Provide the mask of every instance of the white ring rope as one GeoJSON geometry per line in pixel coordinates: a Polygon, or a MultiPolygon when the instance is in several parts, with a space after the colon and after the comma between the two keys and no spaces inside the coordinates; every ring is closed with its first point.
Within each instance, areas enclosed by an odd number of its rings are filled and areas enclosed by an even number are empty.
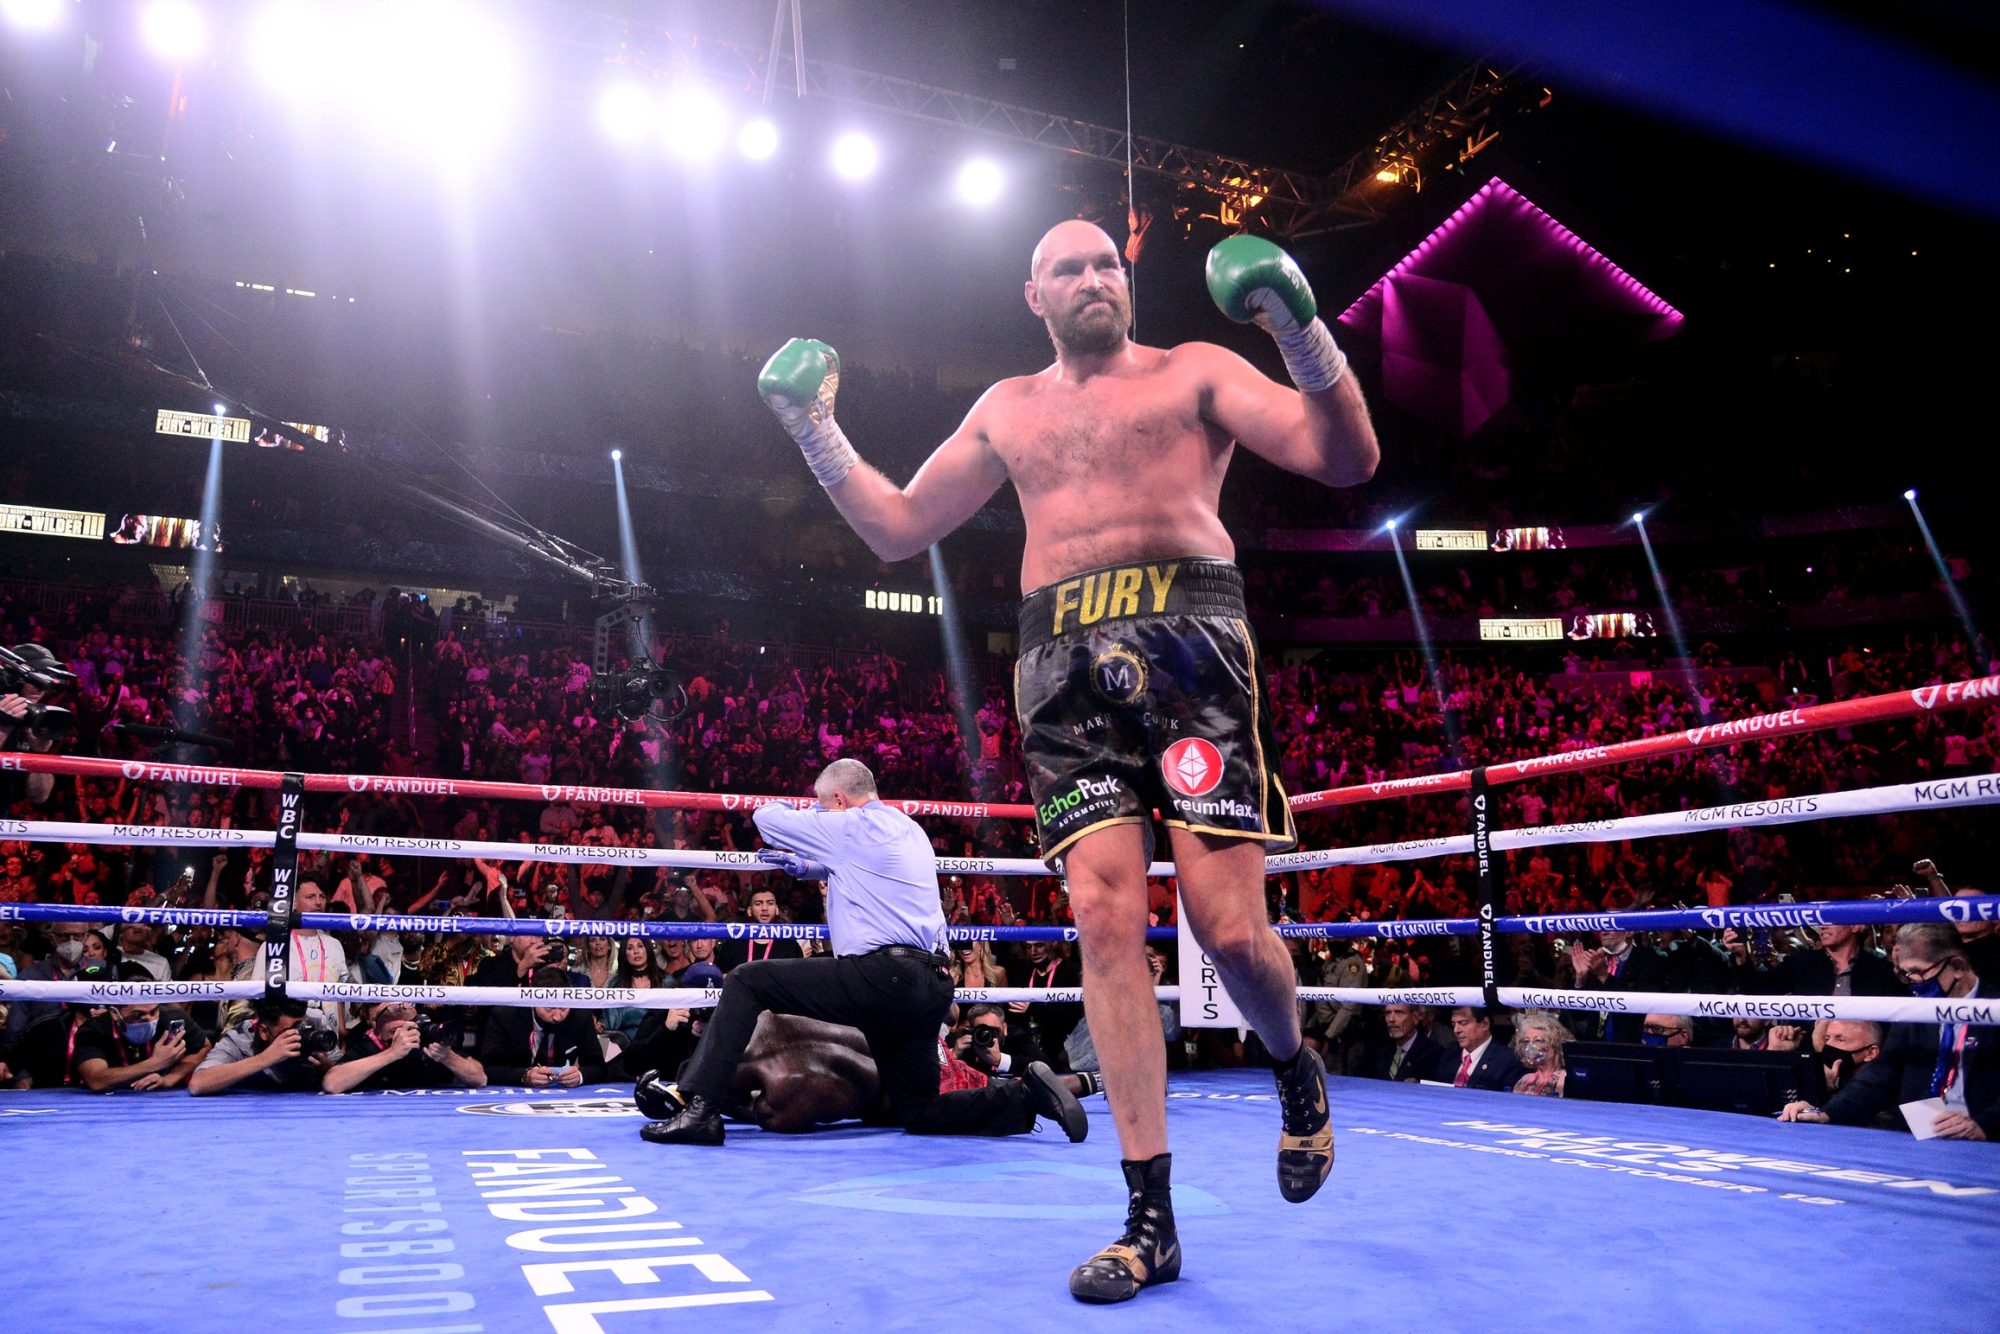
{"type": "MultiPolygon", "coordinates": [[[[1500,851],[1568,844],[1614,842],[1700,832],[1803,823],[1828,819],[2000,804],[2000,773],[1747,802],[1605,820],[1495,831],[1491,846],[1500,851]]],[[[301,833],[297,843],[302,850],[578,864],[596,863],[758,873],[776,870],[751,852],[637,848],[583,844],[513,843],[456,839],[301,833]]],[[[270,831],[45,821],[0,820],[0,837],[29,841],[161,847],[200,844],[247,848],[272,847],[276,835],[270,831]]],[[[1270,856],[1266,861],[1266,874],[1471,854],[1472,838],[1461,835],[1270,856]]],[[[1053,873],[1037,858],[937,858],[938,873],[1003,876],[1047,876],[1053,873]]],[[[1153,862],[1146,873],[1155,879],[1176,874],[1172,862],[1153,862]]]]}
{"type": "MultiPolygon", "coordinates": [[[[2000,998],[1816,997],[1686,993],[1603,992],[1502,986],[1498,991],[1503,1006],[1514,1009],[1683,1015],[1706,1018],[1759,1018],[1777,1022],[1806,1023],[1832,1019],[1892,1023],[2000,1025],[2000,998]]],[[[720,988],[497,987],[290,981],[285,994],[295,999],[318,1002],[376,1003],[391,1000],[440,1005],[563,1006],[582,1008],[707,1008],[720,1001],[720,988]]],[[[261,981],[59,982],[0,980],[0,1000],[97,1001],[108,1005],[258,999],[265,993],[261,981]]],[[[1481,1006],[1484,1002],[1478,987],[1411,987],[1387,989],[1299,987],[1298,1001],[1380,1006],[1398,1004],[1438,1007],[1481,1006]]],[[[1081,988],[958,988],[953,997],[959,1003],[1081,1003],[1081,988]]],[[[1154,989],[1159,1001],[1180,1002],[1183,988],[1165,985],[1154,989]]]]}

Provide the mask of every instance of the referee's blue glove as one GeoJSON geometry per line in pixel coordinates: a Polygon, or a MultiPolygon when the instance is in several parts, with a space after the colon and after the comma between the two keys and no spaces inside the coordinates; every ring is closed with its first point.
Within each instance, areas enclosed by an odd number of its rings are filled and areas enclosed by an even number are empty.
{"type": "Polygon", "coordinates": [[[758,860],[771,865],[796,879],[805,880],[825,880],[829,874],[827,868],[798,854],[780,849],[767,848],[759,850],[756,854],[758,860]]]}

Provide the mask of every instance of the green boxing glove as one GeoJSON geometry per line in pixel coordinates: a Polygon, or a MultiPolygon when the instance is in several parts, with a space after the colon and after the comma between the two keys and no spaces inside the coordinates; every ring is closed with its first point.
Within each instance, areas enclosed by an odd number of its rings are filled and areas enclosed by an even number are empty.
{"type": "Polygon", "coordinates": [[[860,460],[833,416],[839,380],[839,357],[831,346],[819,340],[793,338],[771,356],[758,375],[758,392],[800,447],[813,474],[824,488],[842,481],[860,460]]]}
{"type": "Polygon", "coordinates": [[[1275,337],[1293,381],[1303,392],[1316,393],[1332,389],[1346,373],[1346,359],[1319,318],[1311,288],[1290,255],[1271,242],[1248,234],[1227,238],[1210,250],[1205,271],[1210,294],[1223,314],[1240,323],[1254,322],[1275,337]]]}

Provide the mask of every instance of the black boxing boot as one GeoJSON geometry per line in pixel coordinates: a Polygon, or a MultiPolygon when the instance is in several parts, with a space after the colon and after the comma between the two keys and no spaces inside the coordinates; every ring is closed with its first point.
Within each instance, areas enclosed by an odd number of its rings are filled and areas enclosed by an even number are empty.
{"type": "Polygon", "coordinates": [[[685,1102],[676,1085],[656,1070],[648,1070],[635,1082],[634,1099],[637,1110],[650,1121],[665,1121],[675,1117],[685,1108],[685,1102]]]}
{"type": "Polygon", "coordinates": [[[1143,1162],[1127,1160],[1121,1164],[1130,1192],[1126,1229],[1117,1242],[1103,1249],[1073,1271],[1068,1282],[1072,1296],[1084,1302],[1107,1303],[1129,1300],[1145,1287],[1176,1281],[1180,1274],[1182,1257],[1173,1215],[1170,1191],[1171,1154],[1162,1154],[1143,1162]]]}
{"type": "Polygon", "coordinates": [[[1311,1198],[1329,1176],[1334,1157],[1334,1140],[1326,1094],[1326,1071],[1317,1053],[1303,1042],[1293,1061],[1274,1067],[1282,1111],[1282,1127],[1276,1168],[1282,1197],[1289,1202],[1302,1202],[1311,1198]]]}
{"type": "Polygon", "coordinates": [[[700,1095],[689,1095],[682,1111],[670,1120],[653,1122],[641,1128],[642,1138],[652,1143],[721,1146],[724,1142],[724,1126],[720,1112],[707,1098],[700,1095]]]}

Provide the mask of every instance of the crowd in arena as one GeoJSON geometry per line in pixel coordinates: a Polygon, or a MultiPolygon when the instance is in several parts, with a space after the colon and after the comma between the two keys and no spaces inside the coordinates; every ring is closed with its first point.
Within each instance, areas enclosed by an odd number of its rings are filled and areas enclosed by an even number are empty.
{"type": "MultiPolygon", "coordinates": [[[[73,731],[17,748],[214,761],[216,751],[156,749],[157,736],[115,725],[169,726],[229,743],[225,763],[316,771],[761,793],[792,793],[833,757],[862,757],[888,794],[1026,801],[1013,713],[999,689],[961,702],[942,673],[875,652],[809,671],[725,636],[660,644],[685,670],[687,705],[678,718],[624,720],[593,706],[588,658],[574,646],[376,622],[368,634],[203,631],[196,649],[119,614],[126,591],[100,588],[40,616],[0,605],[0,640],[44,644],[75,678],[73,731]]],[[[1292,661],[1268,672],[1287,787],[1307,791],[1650,736],[1695,725],[1991,672],[1988,647],[1942,630],[1807,661],[1795,653],[1746,670],[1710,646],[1690,665],[1567,654],[1535,672],[1510,659],[1402,654],[1292,661]]],[[[25,1000],[7,1013],[7,1080],[101,1088],[388,1087],[403,1079],[560,1085],[674,1067],[699,1039],[701,1010],[436,1012],[397,1006],[131,1006],[114,1015],[25,1000]]],[[[1886,892],[1948,815],[1630,843],[1567,845],[1508,858],[1509,907],[1532,913],[1886,892]]],[[[677,921],[819,921],[817,888],[775,873],[674,872],[642,866],[302,853],[304,909],[677,921]]],[[[1756,798],[1993,771],[2000,748],[2000,715],[1964,710],[1872,732],[1835,731],[1557,777],[1506,789],[1504,824],[1540,826],[1756,798]]],[[[1893,1036],[1866,1025],[1788,1029],[1592,1013],[1515,1015],[1310,1004],[1306,1032],[1339,1071],[1560,1093],[1568,1040],[1752,1045],[1846,1071],[1893,1036]]],[[[1506,938],[1505,980],[1527,986],[1798,994],[1905,994],[1922,969],[1900,962],[1893,927],[1872,939],[1826,927],[1752,942],[1746,934],[1506,938]]],[[[290,954],[301,981],[705,986],[747,955],[742,944],[604,936],[569,945],[535,936],[299,931],[290,954]]],[[[725,813],[652,813],[586,799],[528,804],[373,791],[336,798],[313,826],[355,834],[732,849],[755,846],[746,822],[725,813]]],[[[269,904],[269,854],[16,841],[0,844],[0,902],[248,908],[269,904]]],[[[263,961],[256,930],[0,921],[0,970],[25,978],[252,979],[263,961]]],[[[1273,914],[1318,922],[1467,916],[1473,911],[1469,861],[1445,858],[1303,872],[1272,879],[1273,914]]],[[[270,827],[266,795],[230,786],[40,777],[9,779],[10,816],[200,827],[270,827]]],[[[1463,937],[1291,942],[1302,985],[1464,985],[1479,973],[1463,937]]],[[[961,1017],[956,1055],[978,1066],[977,1028],[1003,1027],[1002,1050],[1083,1070],[1094,1057],[1079,1005],[1020,1003],[961,1017]]],[[[1303,822],[1308,847],[1462,833],[1462,803],[1434,798],[1365,804],[1303,822]]],[[[943,906],[957,925],[1066,923],[1069,913],[1058,880],[947,878],[943,906]]],[[[961,985],[1077,985],[1077,963],[1064,946],[965,943],[953,961],[961,985]]],[[[1014,820],[935,821],[940,853],[1030,856],[1028,826],[1014,820]]],[[[1955,956],[1934,930],[1904,928],[1910,956],[1990,978],[1996,939],[1972,922],[1955,956]]],[[[1254,1038],[1171,1027],[1176,1063],[1227,1064],[1260,1059],[1254,1038]]],[[[1988,855],[1991,834],[1953,827],[1955,853],[1988,855]]],[[[1171,890],[1154,885],[1154,923],[1174,920],[1171,890]]]]}

